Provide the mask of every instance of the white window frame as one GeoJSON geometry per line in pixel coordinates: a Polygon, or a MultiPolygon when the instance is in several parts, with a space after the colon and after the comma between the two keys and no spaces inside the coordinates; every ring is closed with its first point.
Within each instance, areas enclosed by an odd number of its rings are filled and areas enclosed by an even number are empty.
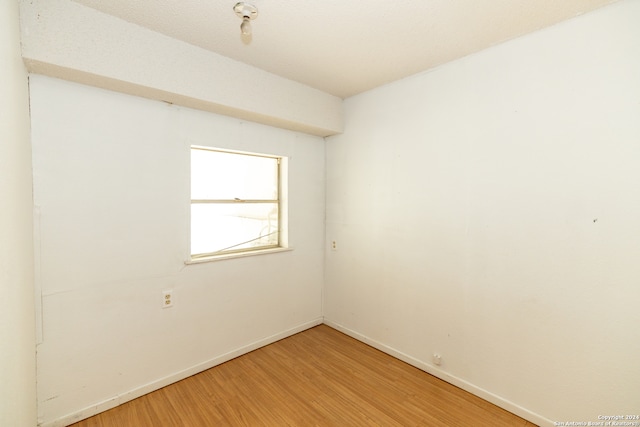
{"type": "MultiPolygon", "coordinates": [[[[254,156],[273,159],[277,161],[277,199],[248,199],[244,200],[236,198],[232,199],[190,199],[190,207],[195,204],[210,203],[216,204],[255,203],[276,203],[278,208],[278,240],[276,244],[245,248],[235,250],[231,249],[208,253],[196,254],[191,253],[191,235],[192,231],[191,212],[189,216],[189,256],[187,264],[197,263],[249,256],[293,250],[288,245],[288,202],[287,192],[288,158],[284,156],[231,150],[206,146],[192,145],[189,152],[193,150],[203,150],[247,156],[254,156]]],[[[190,189],[192,179],[190,170],[190,189]]]]}

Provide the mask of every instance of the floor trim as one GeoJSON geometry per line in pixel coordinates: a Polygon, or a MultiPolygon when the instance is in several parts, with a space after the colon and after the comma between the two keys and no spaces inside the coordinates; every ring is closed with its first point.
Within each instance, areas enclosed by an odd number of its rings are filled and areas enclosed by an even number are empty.
{"type": "Polygon", "coordinates": [[[42,427],[64,427],[100,413],[159,389],[186,378],[221,364],[235,358],[290,336],[319,325],[323,323],[323,318],[320,317],[310,321],[299,325],[277,334],[261,339],[242,347],[188,368],[133,389],[66,415],[55,420],[38,424],[42,427]]]}
{"type": "Polygon", "coordinates": [[[181,380],[216,366],[247,353],[323,323],[357,340],[362,342],[449,383],[479,397],[529,421],[540,426],[555,426],[553,422],[538,414],[534,413],[503,398],[444,371],[430,364],[423,362],[371,338],[325,318],[320,317],[277,334],[261,339],[232,351],[136,388],[69,414],[58,419],[40,424],[41,427],[64,427],[95,415],[181,380]]]}
{"type": "Polygon", "coordinates": [[[526,420],[539,426],[555,426],[554,422],[538,414],[534,413],[503,398],[488,391],[474,385],[458,377],[451,375],[435,366],[421,361],[373,339],[325,318],[323,323],[355,339],[371,346],[379,350],[451,384],[485,400],[526,420]]]}

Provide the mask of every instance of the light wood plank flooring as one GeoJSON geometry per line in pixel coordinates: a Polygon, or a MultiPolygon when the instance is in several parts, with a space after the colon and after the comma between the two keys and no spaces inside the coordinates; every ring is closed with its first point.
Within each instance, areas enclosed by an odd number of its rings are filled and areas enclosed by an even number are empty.
{"type": "Polygon", "coordinates": [[[531,427],[535,425],[502,409],[324,325],[320,325],[225,363],[73,425],[79,427],[255,426],[452,426],[531,427]]]}

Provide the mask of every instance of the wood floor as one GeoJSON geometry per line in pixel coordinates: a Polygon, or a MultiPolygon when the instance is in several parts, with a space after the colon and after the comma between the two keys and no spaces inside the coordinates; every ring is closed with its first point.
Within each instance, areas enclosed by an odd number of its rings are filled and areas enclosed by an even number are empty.
{"type": "Polygon", "coordinates": [[[257,350],[73,425],[79,427],[251,426],[454,426],[531,427],[535,425],[502,409],[345,335],[325,325],[321,325],[257,350]]]}

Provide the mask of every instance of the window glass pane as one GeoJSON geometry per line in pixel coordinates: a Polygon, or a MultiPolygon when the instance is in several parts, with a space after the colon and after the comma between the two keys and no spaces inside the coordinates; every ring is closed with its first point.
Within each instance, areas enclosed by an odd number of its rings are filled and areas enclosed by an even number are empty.
{"type": "Polygon", "coordinates": [[[278,203],[234,203],[230,204],[191,204],[191,253],[195,255],[212,253],[220,251],[257,248],[265,246],[277,246],[279,242],[278,237],[278,203]]]}
{"type": "Polygon", "coordinates": [[[278,161],[274,158],[221,152],[199,149],[191,149],[191,198],[215,200],[227,199],[256,200],[276,200],[278,196],[278,161]]]}

